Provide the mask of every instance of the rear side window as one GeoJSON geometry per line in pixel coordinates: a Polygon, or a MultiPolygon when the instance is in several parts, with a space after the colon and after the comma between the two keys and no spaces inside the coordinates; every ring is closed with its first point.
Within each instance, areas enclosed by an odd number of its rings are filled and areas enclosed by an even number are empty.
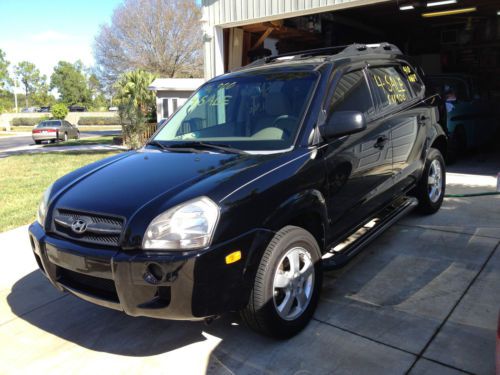
{"type": "Polygon", "coordinates": [[[365,76],[362,71],[355,71],[344,74],[337,84],[331,101],[329,107],[329,111],[330,115],[334,111],[359,111],[366,114],[371,113],[374,109],[374,105],[365,76]]]}
{"type": "Polygon", "coordinates": [[[369,76],[373,86],[381,110],[390,106],[394,106],[409,101],[412,97],[408,82],[401,74],[396,67],[391,66],[389,67],[377,67],[369,69],[369,76]]]}

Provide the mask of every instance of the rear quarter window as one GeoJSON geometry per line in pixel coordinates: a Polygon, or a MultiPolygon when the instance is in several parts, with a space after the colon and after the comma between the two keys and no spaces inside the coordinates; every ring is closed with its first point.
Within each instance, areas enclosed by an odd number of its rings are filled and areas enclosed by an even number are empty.
{"type": "Polygon", "coordinates": [[[408,64],[402,64],[401,69],[402,74],[404,78],[408,83],[411,88],[412,88],[413,92],[416,96],[420,96],[423,92],[425,88],[423,83],[417,74],[416,74],[414,69],[408,64]]]}

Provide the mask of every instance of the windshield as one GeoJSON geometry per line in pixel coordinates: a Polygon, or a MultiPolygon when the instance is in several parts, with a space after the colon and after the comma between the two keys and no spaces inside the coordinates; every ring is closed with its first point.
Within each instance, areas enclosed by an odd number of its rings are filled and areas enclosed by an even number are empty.
{"type": "Polygon", "coordinates": [[[48,127],[60,127],[62,122],[54,120],[50,120],[48,121],[44,121],[38,124],[37,127],[37,128],[48,127]]]}
{"type": "Polygon", "coordinates": [[[201,142],[219,144],[242,150],[279,150],[289,148],[294,140],[318,75],[312,72],[282,72],[234,77],[209,83],[200,88],[165,125],[155,137],[154,141],[166,142],[170,145],[181,144],[187,142],[201,142]]]}

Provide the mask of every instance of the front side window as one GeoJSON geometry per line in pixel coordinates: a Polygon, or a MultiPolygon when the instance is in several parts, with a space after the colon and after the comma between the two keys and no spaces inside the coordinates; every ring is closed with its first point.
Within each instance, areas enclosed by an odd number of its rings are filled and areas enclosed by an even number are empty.
{"type": "Polygon", "coordinates": [[[300,124],[319,74],[312,72],[273,72],[258,74],[244,75],[211,82],[201,87],[164,126],[153,140],[170,145],[186,142],[207,142],[220,144],[243,150],[281,150],[291,146],[299,129],[300,124]]]}
{"type": "Polygon", "coordinates": [[[402,78],[396,67],[391,66],[389,67],[381,67],[369,68],[369,75],[374,91],[379,103],[380,109],[382,110],[388,107],[400,104],[410,100],[412,97],[408,82],[402,78]]]}
{"type": "Polygon", "coordinates": [[[363,113],[368,114],[374,110],[374,106],[368,85],[364,75],[362,71],[354,71],[343,75],[337,84],[331,101],[329,107],[329,115],[335,111],[359,111],[363,113]]]}

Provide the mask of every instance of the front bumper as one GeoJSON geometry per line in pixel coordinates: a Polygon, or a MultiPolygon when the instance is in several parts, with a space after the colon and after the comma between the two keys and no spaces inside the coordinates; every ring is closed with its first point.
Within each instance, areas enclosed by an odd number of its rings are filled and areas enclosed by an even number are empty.
{"type": "Polygon", "coordinates": [[[135,251],[134,252],[85,246],[44,232],[43,228],[36,222],[29,227],[29,235],[33,251],[39,267],[52,284],[61,291],[65,290],[83,299],[96,304],[122,311],[132,316],[142,316],[178,320],[196,320],[243,308],[247,303],[253,277],[247,278],[245,272],[248,266],[246,261],[251,253],[262,246],[272,236],[272,232],[257,229],[208,250],[184,254],[135,251]],[[224,257],[236,250],[242,251],[242,259],[235,263],[227,265],[224,257]]]}

